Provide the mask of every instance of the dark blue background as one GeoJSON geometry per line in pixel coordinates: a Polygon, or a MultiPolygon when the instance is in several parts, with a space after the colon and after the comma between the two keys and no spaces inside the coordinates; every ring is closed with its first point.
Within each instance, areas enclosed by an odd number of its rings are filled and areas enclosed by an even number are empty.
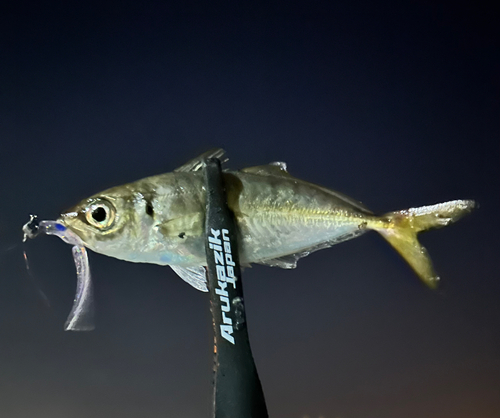
{"type": "Polygon", "coordinates": [[[212,339],[208,297],[185,284],[169,268],[128,263],[91,253],[98,311],[96,332],[63,333],[63,325],[74,296],[75,274],[69,246],[54,237],[42,237],[26,245],[34,278],[28,277],[22,257],[21,228],[31,212],[50,220],[86,196],[109,187],[171,170],[214,145],[226,148],[232,169],[285,160],[292,175],[348,193],[379,213],[459,198],[478,199],[481,208],[454,226],[422,236],[443,282],[435,293],[422,286],[401,258],[375,233],[308,256],[292,272],[258,266],[245,271],[246,303],[253,349],[272,418],[465,418],[500,417],[500,292],[498,219],[500,183],[500,80],[498,18],[491,9],[459,1],[450,6],[436,1],[386,2],[179,2],[182,6],[161,2],[61,2],[21,2],[0,12],[0,194],[0,417],[13,418],[209,417],[211,393],[212,339]],[[46,307],[36,287],[47,293],[51,308],[46,307]]]}

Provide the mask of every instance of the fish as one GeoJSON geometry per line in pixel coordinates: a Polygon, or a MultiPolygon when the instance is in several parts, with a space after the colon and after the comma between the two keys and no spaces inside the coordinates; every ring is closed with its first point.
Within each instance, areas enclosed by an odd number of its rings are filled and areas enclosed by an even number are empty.
{"type": "MultiPolygon", "coordinates": [[[[447,226],[472,211],[476,204],[473,200],[457,200],[376,215],[363,204],[345,194],[291,176],[284,162],[274,162],[269,164],[234,170],[224,169],[223,174],[228,206],[234,215],[237,227],[240,265],[260,264],[288,269],[295,268],[299,259],[317,251],[360,236],[371,230],[378,232],[406,261],[423,283],[432,288],[436,287],[439,280],[427,251],[418,241],[417,233],[447,226]]],[[[87,198],[63,213],[57,221],[78,238],[80,243],[94,252],[130,262],[168,265],[185,281],[200,291],[207,291],[204,229],[207,191],[204,184],[203,169],[205,159],[215,157],[225,161],[225,152],[218,148],[198,156],[172,172],[153,176],[105,190],[87,198]]]]}

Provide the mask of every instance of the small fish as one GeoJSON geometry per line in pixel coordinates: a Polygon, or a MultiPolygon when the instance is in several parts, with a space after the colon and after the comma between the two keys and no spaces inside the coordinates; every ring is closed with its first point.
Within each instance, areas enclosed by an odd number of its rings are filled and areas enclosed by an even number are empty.
{"type": "MultiPolygon", "coordinates": [[[[297,260],[313,252],[359,236],[370,230],[376,230],[399,252],[425,284],[434,288],[439,280],[427,252],[416,239],[419,232],[449,225],[471,211],[476,206],[473,200],[458,200],[427,206],[392,212],[377,216],[359,202],[343,194],[296,178],[288,173],[285,163],[277,162],[267,165],[246,168],[239,171],[226,170],[223,174],[229,207],[235,216],[239,231],[240,262],[244,265],[255,263],[284,268],[295,268],[297,260]]],[[[223,158],[224,150],[216,149],[195,158],[173,172],[154,176],[109,189],[85,199],[62,215],[58,221],[74,234],[84,246],[98,253],[128,261],[168,265],[183,279],[199,290],[207,291],[204,267],[206,263],[204,236],[204,224],[206,205],[206,194],[202,169],[204,160],[210,157],[223,158]]]]}

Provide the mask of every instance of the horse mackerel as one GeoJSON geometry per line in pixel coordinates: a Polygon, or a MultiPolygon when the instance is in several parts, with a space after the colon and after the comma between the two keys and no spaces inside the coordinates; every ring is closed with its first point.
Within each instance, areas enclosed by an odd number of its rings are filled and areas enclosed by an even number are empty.
{"type": "MultiPolygon", "coordinates": [[[[293,177],[287,171],[284,163],[272,163],[236,171],[224,171],[224,179],[229,207],[234,214],[239,232],[240,261],[244,264],[256,263],[285,268],[294,268],[298,259],[315,251],[358,236],[370,230],[376,230],[402,255],[423,282],[434,288],[439,280],[425,248],[416,239],[419,232],[448,225],[471,211],[476,204],[471,200],[457,200],[439,204],[393,212],[380,216],[374,214],[362,204],[343,194],[293,177]]],[[[204,241],[204,222],[206,206],[206,192],[201,169],[205,158],[223,155],[223,151],[218,149],[201,155],[173,172],[154,176],[109,189],[85,199],[62,215],[59,221],[80,237],[86,247],[96,252],[128,261],[169,265],[185,280],[200,290],[205,290],[203,268],[206,264],[204,241]]]]}

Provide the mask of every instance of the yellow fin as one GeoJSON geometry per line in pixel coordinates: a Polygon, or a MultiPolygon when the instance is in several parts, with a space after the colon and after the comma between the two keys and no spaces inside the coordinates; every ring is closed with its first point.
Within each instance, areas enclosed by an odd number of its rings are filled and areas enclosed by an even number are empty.
{"type": "Polygon", "coordinates": [[[388,213],[381,218],[387,222],[384,227],[374,228],[397,250],[413,269],[422,281],[430,287],[436,288],[439,278],[435,272],[430,258],[425,248],[418,241],[417,234],[422,231],[444,227],[456,221],[471,211],[476,205],[474,201],[470,200],[457,200],[444,203],[388,213]]]}

